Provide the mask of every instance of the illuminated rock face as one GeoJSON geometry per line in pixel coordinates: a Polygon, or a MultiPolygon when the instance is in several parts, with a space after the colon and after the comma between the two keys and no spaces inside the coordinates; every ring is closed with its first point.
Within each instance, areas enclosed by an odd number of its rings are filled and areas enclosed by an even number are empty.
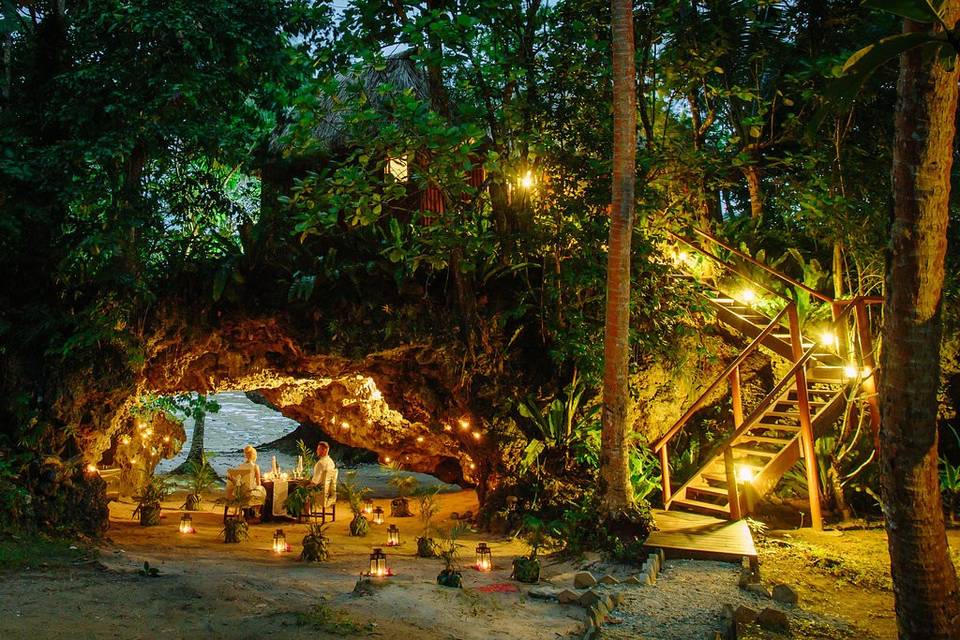
{"type": "Polygon", "coordinates": [[[137,420],[130,414],[137,398],[147,395],[169,395],[191,391],[207,393],[230,390],[258,392],[281,413],[305,425],[318,425],[327,436],[343,444],[375,451],[381,462],[399,462],[407,469],[433,474],[448,482],[475,485],[491,461],[490,441],[474,422],[467,399],[457,394],[457,360],[440,351],[417,344],[369,354],[360,359],[305,353],[274,320],[251,320],[224,324],[217,330],[192,339],[178,334],[158,337],[152,341],[136,389],[113,409],[109,420],[97,420],[108,427],[89,431],[85,436],[84,458],[96,463],[104,452],[120,454],[118,443],[138,437],[137,420]]]}

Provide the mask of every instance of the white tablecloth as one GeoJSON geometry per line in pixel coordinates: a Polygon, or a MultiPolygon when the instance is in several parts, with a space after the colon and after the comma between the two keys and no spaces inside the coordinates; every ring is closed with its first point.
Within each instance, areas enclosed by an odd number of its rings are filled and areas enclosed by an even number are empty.
{"type": "Polygon", "coordinates": [[[289,484],[287,480],[277,478],[273,480],[273,492],[272,515],[278,517],[288,515],[284,504],[288,495],[288,488],[289,484]]]}

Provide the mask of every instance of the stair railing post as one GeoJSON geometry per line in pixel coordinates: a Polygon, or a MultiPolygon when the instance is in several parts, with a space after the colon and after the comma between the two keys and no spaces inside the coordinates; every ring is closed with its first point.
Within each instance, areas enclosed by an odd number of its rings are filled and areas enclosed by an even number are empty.
{"type": "Polygon", "coordinates": [[[739,365],[730,373],[729,380],[731,390],[732,406],[735,430],[743,424],[743,410],[741,388],[741,383],[740,368],[739,365]]]}
{"type": "MultiPolygon", "coordinates": [[[[822,530],[822,516],[821,512],[818,473],[815,456],[814,437],[804,367],[800,366],[796,370],[796,381],[799,417],[801,428],[801,442],[806,474],[811,515],[811,524],[815,530],[822,530]]],[[[798,363],[803,355],[803,350],[798,313],[795,305],[791,303],[788,309],[791,343],[794,356],[794,363],[798,363]]]]}
{"type": "Polygon", "coordinates": [[[857,334],[863,366],[869,367],[870,373],[862,380],[862,386],[870,411],[871,426],[874,438],[875,446],[879,451],[880,410],[877,391],[876,374],[876,367],[873,352],[872,339],[865,302],[862,298],[858,298],[855,303],[856,323],[857,334]]]}
{"type": "Polygon", "coordinates": [[[742,517],[740,505],[740,502],[733,456],[732,447],[728,445],[724,447],[723,452],[726,481],[728,492],[728,502],[731,520],[737,520],[742,517]]]}
{"type": "Polygon", "coordinates": [[[836,340],[837,354],[844,362],[848,362],[850,345],[848,332],[847,321],[842,319],[844,308],[844,304],[838,300],[831,303],[831,311],[833,323],[836,328],[836,340]]]}
{"type": "Polygon", "coordinates": [[[664,508],[669,510],[669,505],[672,498],[670,472],[668,456],[667,444],[663,444],[665,445],[659,450],[662,473],[662,487],[664,508]]]}

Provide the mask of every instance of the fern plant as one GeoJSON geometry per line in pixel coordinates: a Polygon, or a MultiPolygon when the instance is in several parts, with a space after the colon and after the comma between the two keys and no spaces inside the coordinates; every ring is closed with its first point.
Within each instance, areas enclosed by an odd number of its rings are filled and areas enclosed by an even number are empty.
{"type": "Polygon", "coordinates": [[[418,482],[412,475],[405,473],[399,462],[393,462],[384,466],[389,474],[388,484],[394,488],[399,495],[391,501],[391,517],[411,517],[408,497],[418,488],[418,482]]]}
{"type": "Polygon", "coordinates": [[[439,556],[443,564],[443,568],[437,578],[437,583],[442,586],[462,588],[462,576],[459,565],[460,554],[459,550],[463,546],[456,541],[466,528],[461,524],[457,524],[449,529],[439,544],[439,556]]]}
{"type": "Polygon", "coordinates": [[[417,493],[419,511],[418,515],[422,528],[422,533],[417,539],[417,556],[426,558],[436,557],[437,553],[436,543],[431,536],[433,527],[432,520],[439,510],[438,488],[425,488],[417,493]]]}
{"type": "Polygon", "coordinates": [[[361,537],[366,536],[369,531],[369,523],[363,513],[363,503],[364,499],[371,491],[368,487],[361,487],[356,477],[356,472],[350,471],[340,485],[339,491],[348,501],[353,517],[349,525],[350,536],[361,537]]]}
{"type": "Polygon", "coordinates": [[[199,510],[202,500],[202,493],[210,489],[218,477],[209,462],[211,455],[204,451],[199,459],[188,462],[185,468],[188,478],[188,486],[189,492],[182,508],[189,511],[199,510]]]}
{"type": "Polygon", "coordinates": [[[302,541],[302,549],[300,557],[301,561],[314,562],[323,562],[329,559],[329,538],[325,533],[328,524],[311,524],[308,528],[307,532],[302,541]]]}
{"type": "MultiPolygon", "coordinates": [[[[941,456],[939,460],[940,464],[940,484],[944,507],[947,511],[947,514],[951,524],[956,522],[958,508],[960,501],[960,465],[952,465],[945,457],[941,456]]],[[[960,445],[960,435],[953,427],[948,425],[959,447],[960,445]]]]}
{"type": "Polygon", "coordinates": [[[140,491],[132,498],[138,503],[131,517],[139,516],[141,526],[152,526],[160,524],[160,520],[162,508],[162,502],[171,492],[172,487],[167,479],[157,476],[150,476],[141,487],[140,491]]]}

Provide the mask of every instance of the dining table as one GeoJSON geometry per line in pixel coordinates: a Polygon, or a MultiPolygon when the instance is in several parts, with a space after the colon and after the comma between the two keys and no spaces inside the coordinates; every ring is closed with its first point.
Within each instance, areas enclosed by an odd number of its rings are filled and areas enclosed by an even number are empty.
{"type": "Polygon", "coordinates": [[[274,478],[267,475],[260,480],[266,491],[266,496],[262,511],[261,522],[267,522],[284,519],[296,519],[288,514],[284,506],[284,502],[290,491],[299,486],[304,486],[310,483],[311,478],[303,477],[274,478]]]}

